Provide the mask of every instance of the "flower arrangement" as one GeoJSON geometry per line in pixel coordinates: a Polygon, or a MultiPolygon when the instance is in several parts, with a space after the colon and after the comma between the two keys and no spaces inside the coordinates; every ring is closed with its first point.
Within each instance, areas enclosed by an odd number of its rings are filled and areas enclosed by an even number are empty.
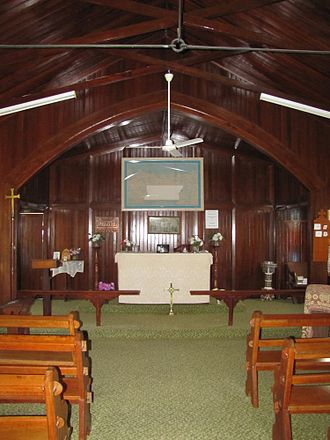
{"type": "Polygon", "coordinates": [[[126,250],[130,249],[134,246],[134,242],[128,239],[124,239],[121,243],[123,249],[126,250]]]}
{"type": "Polygon", "coordinates": [[[77,259],[81,251],[81,248],[70,248],[69,251],[70,255],[72,258],[73,259],[77,259]]]}
{"type": "Polygon", "coordinates": [[[224,237],[223,236],[220,232],[217,232],[213,234],[210,240],[213,244],[217,244],[218,245],[220,241],[222,241],[224,237]]]}
{"type": "Polygon", "coordinates": [[[203,246],[203,240],[197,235],[193,235],[189,240],[189,242],[192,246],[196,250],[203,246]]]}
{"type": "Polygon", "coordinates": [[[102,234],[98,233],[90,234],[89,232],[90,238],[89,236],[89,240],[92,244],[92,246],[100,246],[101,242],[106,239],[105,238],[102,234]]]}

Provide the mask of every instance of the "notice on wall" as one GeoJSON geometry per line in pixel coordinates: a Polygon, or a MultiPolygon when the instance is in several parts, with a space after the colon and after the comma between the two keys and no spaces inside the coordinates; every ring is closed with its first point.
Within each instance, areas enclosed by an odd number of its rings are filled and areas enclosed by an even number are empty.
{"type": "Polygon", "coordinates": [[[95,232],[99,233],[114,232],[118,232],[119,228],[119,217],[100,217],[96,216],[95,219],[95,232]]]}
{"type": "Polygon", "coordinates": [[[219,223],[219,211],[217,210],[205,210],[205,228],[208,229],[218,229],[219,223]]]}

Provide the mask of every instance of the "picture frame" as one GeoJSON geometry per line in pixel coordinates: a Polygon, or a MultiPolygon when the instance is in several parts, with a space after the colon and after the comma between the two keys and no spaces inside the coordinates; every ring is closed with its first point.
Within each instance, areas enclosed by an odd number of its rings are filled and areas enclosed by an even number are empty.
{"type": "Polygon", "coordinates": [[[170,216],[172,217],[164,216],[148,216],[148,234],[180,234],[181,221],[180,217],[176,216],[170,216]]]}
{"type": "Polygon", "coordinates": [[[121,189],[122,211],[129,211],[168,210],[183,211],[204,211],[204,205],[203,158],[122,158],[122,164],[121,189]]]}
{"type": "Polygon", "coordinates": [[[157,253],[169,253],[169,245],[167,244],[157,244],[157,253]]]}

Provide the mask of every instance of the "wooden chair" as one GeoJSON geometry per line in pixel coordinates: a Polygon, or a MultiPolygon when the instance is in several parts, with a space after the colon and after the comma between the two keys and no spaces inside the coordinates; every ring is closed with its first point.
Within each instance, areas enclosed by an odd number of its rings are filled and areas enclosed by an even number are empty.
{"type": "Polygon", "coordinates": [[[294,289],[297,288],[305,288],[307,284],[308,276],[308,266],[307,262],[288,262],[287,264],[286,262],[288,273],[288,288],[294,289]]]}
{"type": "Polygon", "coordinates": [[[58,371],[54,368],[47,368],[45,375],[0,375],[0,393],[2,398],[10,400],[17,395],[24,396],[28,399],[30,395],[37,394],[46,405],[46,415],[42,416],[0,416],[0,438],[7,440],[23,440],[27,439],[32,440],[64,440],[69,439],[71,431],[68,426],[68,404],[63,399],[61,395],[63,388],[59,381],[58,371]]]}
{"type": "Polygon", "coordinates": [[[321,338],[316,341],[312,339],[306,343],[295,342],[293,338],[285,341],[281,356],[281,361],[279,366],[275,371],[275,382],[273,388],[273,396],[275,416],[275,420],[273,427],[272,436],[273,440],[292,440],[291,419],[291,414],[330,413],[330,372],[319,372],[311,371],[310,365],[307,372],[302,372],[296,373],[297,364],[307,361],[311,364],[314,360],[317,363],[319,359],[330,357],[330,342],[329,338],[321,338]]]}
{"type": "MultiPolygon", "coordinates": [[[[87,353],[87,342],[80,331],[76,331],[75,325],[71,325],[71,331],[75,334],[65,335],[44,334],[32,335],[22,335],[0,334],[0,374],[44,374],[45,370],[50,366],[58,367],[64,387],[64,398],[72,404],[79,404],[79,440],[85,440],[91,429],[91,421],[90,404],[92,400],[91,386],[90,363],[87,353]]],[[[46,318],[47,329],[54,326],[59,317],[41,317],[39,322],[36,316],[33,323],[37,322],[41,329],[41,320],[46,318]],[[55,323],[50,323],[53,318],[55,323]]],[[[16,317],[16,325],[24,327],[27,323],[25,318],[20,322],[20,317],[16,317]]],[[[30,401],[40,402],[39,395],[32,395],[30,401]]],[[[59,326],[63,325],[64,320],[59,319],[59,326]]],[[[2,323],[7,326],[7,322],[2,323]]],[[[21,401],[18,396],[17,401],[21,401]]]]}
{"type": "MultiPolygon", "coordinates": [[[[262,331],[267,328],[271,328],[275,329],[284,328],[301,327],[305,326],[320,327],[326,326],[330,324],[330,313],[316,314],[264,314],[259,311],[255,311],[250,322],[251,327],[249,335],[247,337],[246,360],[246,395],[250,396],[253,407],[259,407],[258,386],[258,375],[259,371],[274,371],[276,367],[280,364],[282,346],[286,337],[290,336],[288,333],[285,337],[275,338],[263,338],[262,331]]],[[[321,370],[328,368],[330,364],[330,360],[327,362],[316,362],[314,359],[310,366],[321,370]]],[[[297,363],[297,367],[305,368],[307,361],[297,363]]],[[[308,339],[298,339],[302,343],[310,341],[308,339]]]]}

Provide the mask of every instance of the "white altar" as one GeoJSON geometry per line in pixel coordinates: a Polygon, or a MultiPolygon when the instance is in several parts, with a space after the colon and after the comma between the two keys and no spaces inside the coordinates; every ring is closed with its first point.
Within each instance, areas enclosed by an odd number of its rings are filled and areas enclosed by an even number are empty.
{"type": "Polygon", "coordinates": [[[124,295],[126,296],[119,296],[119,303],[142,304],[169,304],[170,296],[168,290],[171,282],[174,289],[180,289],[173,294],[173,302],[177,304],[208,303],[210,298],[206,295],[190,295],[190,290],[210,290],[210,268],[213,258],[211,253],[143,253],[123,252],[116,254],[115,260],[118,265],[118,286],[119,290],[140,290],[140,295],[136,296],[124,295]]]}

